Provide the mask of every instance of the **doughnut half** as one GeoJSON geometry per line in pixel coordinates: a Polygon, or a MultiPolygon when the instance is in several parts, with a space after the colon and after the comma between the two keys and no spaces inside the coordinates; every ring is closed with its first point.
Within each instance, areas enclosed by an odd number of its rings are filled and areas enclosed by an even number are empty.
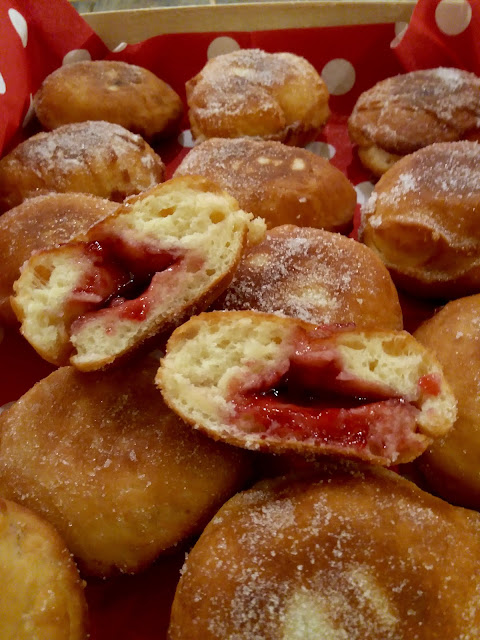
{"type": "Polygon", "coordinates": [[[313,477],[283,477],[262,482],[234,497],[222,507],[187,557],[173,603],[169,635],[170,640],[217,639],[254,640],[477,640],[480,636],[480,518],[478,513],[454,507],[422,491],[412,483],[385,469],[355,465],[343,469],[332,465],[313,477]]]}
{"type": "MultiPolygon", "coordinates": [[[[26,262],[14,287],[15,294],[11,301],[12,307],[21,323],[21,332],[43,358],[57,366],[70,362],[81,370],[99,369],[136,348],[148,339],[173,328],[193,313],[206,308],[229,284],[243,251],[252,215],[239,209],[237,202],[208,180],[200,177],[183,177],[171,180],[130,200],[109,217],[93,227],[81,239],[53,249],[38,252],[26,262]]],[[[252,226],[263,234],[263,222],[252,226]]]]}
{"type": "Polygon", "coordinates": [[[447,433],[456,418],[456,402],[436,359],[408,333],[399,331],[341,330],[309,324],[296,319],[246,311],[205,313],[192,318],[173,333],[167,344],[167,351],[157,375],[157,383],[168,405],[189,423],[216,438],[242,447],[278,452],[298,451],[303,453],[328,454],[359,458],[385,465],[413,460],[436,438],[447,433]]]}

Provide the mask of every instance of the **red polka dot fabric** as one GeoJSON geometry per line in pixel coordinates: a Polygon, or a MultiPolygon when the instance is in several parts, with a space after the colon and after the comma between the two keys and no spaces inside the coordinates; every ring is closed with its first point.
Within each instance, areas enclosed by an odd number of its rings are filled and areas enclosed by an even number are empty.
{"type": "MultiPolygon", "coordinates": [[[[363,204],[373,190],[374,180],[361,166],[348,138],[346,122],[358,95],[381,79],[406,71],[441,66],[452,66],[480,73],[480,2],[476,0],[460,0],[455,3],[444,0],[419,0],[409,25],[403,23],[299,29],[275,31],[181,34],[159,36],[135,45],[118,44],[110,51],[66,0],[0,0],[0,149],[3,155],[35,130],[32,100],[44,77],[59,66],[78,60],[109,58],[134,63],[148,68],[170,84],[185,100],[185,81],[197,74],[210,57],[240,48],[261,48],[268,52],[289,51],[305,57],[317,68],[329,88],[332,115],[322,135],[307,146],[311,151],[327,158],[347,175],[356,188],[359,205],[363,204]]],[[[162,586],[162,604],[159,609],[158,586],[165,575],[161,564],[139,577],[128,577],[87,585],[92,618],[91,639],[96,640],[159,640],[165,638],[169,606],[183,553],[166,561],[170,583],[162,586]]],[[[5,407],[53,369],[36,355],[16,331],[0,328],[0,407],[5,407]]],[[[168,178],[193,144],[186,116],[180,134],[157,149],[167,166],[168,178]]],[[[412,314],[430,312],[419,307],[412,314]]]]}

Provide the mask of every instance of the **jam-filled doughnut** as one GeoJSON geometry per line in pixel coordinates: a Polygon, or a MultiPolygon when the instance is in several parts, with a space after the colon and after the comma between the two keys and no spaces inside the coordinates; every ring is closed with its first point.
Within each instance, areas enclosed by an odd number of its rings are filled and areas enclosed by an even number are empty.
{"type": "Polygon", "coordinates": [[[376,251],[389,270],[397,284],[410,293],[418,296],[451,298],[480,292],[480,228],[478,212],[480,207],[480,143],[460,140],[459,142],[433,144],[405,157],[397,163],[380,179],[362,212],[360,239],[376,251]]]}
{"type": "Polygon", "coordinates": [[[187,176],[175,178],[129,200],[112,215],[91,228],[85,235],[54,249],[37,252],[24,264],[20,277],[14,284],[15,295],[11,299],[12,307],[21,323],[21,332],[43,358],[59,366],[70,362],[82,370],[98,369],[139,347],[146,341],[175,327],[194,312],[208,307],[229,284],[244,249],[249,231],[263,235],[264,225],[262,221],[251,223],[253,216],[242,211],[235,200],[206,178],[187,176]]]}
{"type": "Polygon", "coordinates": [[[435,315],[420,326],[415,333],[415,337],[435,354],[443,366],[445,374],[458,401],[458,417],[451,431],[444,437],[431,445],[418,462],[430,485],[437,494],[455,504],[480,510],[480,414],[480,295],[474,295],[450,302],[435,315]]]}
{"type": "Polygon", "coordinates": [[[248,248],[236,272],[232,283],[215,304],[216,308],[232,310],[254,310],[291,316],[316,324],[353,324],[359,327],[402,329],[402,313],[397,292],[387,269],[375,253],[364,245],[339,234],[312,228],[284,225],[269,230],[260,244],[248,248]]]}
{"type": "Polygon", "coordinates": [[[348,121],[349,134],[353,142],[358,145],[358,154],[362,163],[376,175],[380,176],[402,157],[430,144],[468,139],[480,140],[480,78],[473,74],[459,69],[439,67],[434,69],[420,70],[398,75],[381,81],[360,96],[348,121]]]}
{"type": "Polygon", "coordinates": [[[167,404],[189,423],[213,437],[242,447],[277,452],[293,452],[336,455],[359,458],[385,465],[410,461],[419,456],[434,439],[448,432],[456,418],[456,402],[435,357],[406,332],[363,330],[337,330],[275,315],[244,311],[202,313],[176,329],[170,338],[156,380],[167,404]]]}
{"type": "Polygon", "coordinates": [[[351,228],[356,202],[355,190],[344,174],[323,158],[307,150],[285,145],[278,142],[254,140],[249,138],[214,138],[199,144],[190,151],[176,170],[175,175],[198,174],[211,178],[237,199],[242,208],[264,218],[269,229],[284,224],[314,227],[343,232],[351,228]]]}
{"type": "Polygon", "coordinates": [[[148,139],[173,132],[178,124],[183,112],[182,101],[176,92],[166,83],[147,69],[121,61],[100,60],[96,61],[82,61],[62,66],[46,77],[34,98],[35,111],[38,119],[45,129],[50,130],[69,123],[91,120],[102,120],[118,124],[148,139]]]}
{"type": "Polygon", "coordinates": [[[85,640],[89,637],[87,631],[87,606],[84,594],[84,585],[69,551],[54,527],[30,510],[0,496],[0,581],[2,585],[2,595],[0,599],[0,638],[7,640],[85,640]]]}
{"type": "Polygon", "coordinates": [[[10,325],[18,322],[10,304],[10,297],[13,293],[13,284],[20,274],[20,266],[36,251],[52,247],[67,242],[80,233],[84,232],[95,223],[113,213],[119,205],[111,201],[87,194],[75,193],[52,193],[47,195],[31,198],[0,216],[0,254],[2,258],[2,267],[0,271],[0,322],[10,325]]]}
{"type": "Polygon", "coordinates": [[[324,82],[316,70],[306,59],[291,53],[268,53],[259,49],[242,49],[233,52],[217,56],[209,60],[202,70],[186,83],[188,113],[193,137],[197,142],[214,137],[225,137],[229,138],[249,136],[301,146],[314,139],[322,128],[329,116],[328,91],[324,82]]]}
{"type": "Polygon", "coordinates": [[[44,517],[59,530],[84,574],[104,576],[119,572],[135,572],[147,566],[161,553],[200,531],[223,502],[242,486],[251,471],[249,453],[213,441],[199,433],[195,433],[165,406],[153,382],[159,359],[149,356],[107,372],[81,373],[70,367],[60,368],[39,382],[0,416],[0,495],[18,501],[44,517]]]}
{"type": "Polygon", "coordinates": [[[161,159],[142,138],[119,125],[102,121],[87,121],[60,126],[53,131],[38,133],[20,144],[0,161],[0,213],[13,208],[27,198],[52,192],[84,192],[120,202],[127,197],[141,192],[163,181],[165,168],[161,159]]]}
{"type": "Polygon", "coordinates": [[[186,559],[173,604],[169,633],[170,640],[216,640],[220,638],[281,640],[418,640],[478,638],[480,630],[480,517],[478,513],[451,506],[390,471],[375,467],[352,465],[344,469],[331,466],[313,477],[282,477],[262,482],[228,501],[209,524],[186,559]]]}

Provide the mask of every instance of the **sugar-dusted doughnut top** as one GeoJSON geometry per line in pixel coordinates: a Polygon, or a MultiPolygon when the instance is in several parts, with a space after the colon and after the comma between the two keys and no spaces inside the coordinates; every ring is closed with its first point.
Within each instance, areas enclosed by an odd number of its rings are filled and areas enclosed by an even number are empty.
{"type": "Polygon", "coordinates": [[[283,141],[292,144],[301,144],[313,139],[329,116],[328,91],[325,84],[313,66],[305,59],[290,53],[270,53],[257,49],[242,49],[210,59],[200,72],[186,83],[187,98],[191,127],[194,138],[198,140],[213,137],[231,137],[252,136],[283,141]]]}
{"type": "Polygon", "coordinates": [[[424,492],[399,476],[373,467],[369,469],[352,465],[347,469],[332,465],[310,479],[280,478],[263,482],[231,499],[212,520],[187,558],[173,604],[169,638],[176,640],[231,638],[273,640],[389,640],[476,639],[480,632],[480,607],[478,599],[480,584],[480,522],[478,513],[458,509],[424,492]]]}
{"type": "Polygon", "coordinates": [[[472,136],[477,139],[480,133],[480,79],[472,73],[453,68],[440,68],[421,70],[395,76],[381,81],[360,96],[349,119],[349,132],[353,141],[364,147],[374,145],[394,154],[406,154],[436,142],[460,140],[472,136]]]}
{"type": "Polygon", "coordinates": [[[384,262],[405,288],[415,294],[457,296],[480,291],[480,227],[479,220],[480,198],[480,143],[467,141],[431,145],[405,157],[394,165],[380,180],[363,210],[360,236],[366,244],[377,251],[384,262]]]}

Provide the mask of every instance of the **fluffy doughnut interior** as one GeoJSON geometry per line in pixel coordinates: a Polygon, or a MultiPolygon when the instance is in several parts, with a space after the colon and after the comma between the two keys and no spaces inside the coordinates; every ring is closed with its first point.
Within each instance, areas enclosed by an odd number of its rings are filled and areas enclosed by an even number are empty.
{"type": "Polygon", "coordinates": [[[251,312],[220,312],[200,315],[176,330],[170,340],[156,379],[168,404],[189,422],[208,431],[212,435],[249,448],[296,449],[321,453],[337,452],[387,464],[414,459],[424,450],[432,438],[444,434],[452,426],[456,413],[455,400],[435,359],[406,332],[335,331],[286,318],[251,312]]]}
{"type": "Polygon", "coordinates": [[[180,321],[187,310],[198,301],[200,309],[210,302],[209,291],[214,298],[229,282],[230,274],[241,255],[251,215],[240,210],[235,200],[218,190],[209,190],[200,178],[178,178],[141,196],[90,231],[86,240],[37,254],[25,266],[14,288],[16,294],[11,303],[22,323],[22,333],[45,358],[60,365],[72,353],[71,362],[80,368],[96,368],[110,362],[138,342],[158,332],[163,323],[180,321]]]}

